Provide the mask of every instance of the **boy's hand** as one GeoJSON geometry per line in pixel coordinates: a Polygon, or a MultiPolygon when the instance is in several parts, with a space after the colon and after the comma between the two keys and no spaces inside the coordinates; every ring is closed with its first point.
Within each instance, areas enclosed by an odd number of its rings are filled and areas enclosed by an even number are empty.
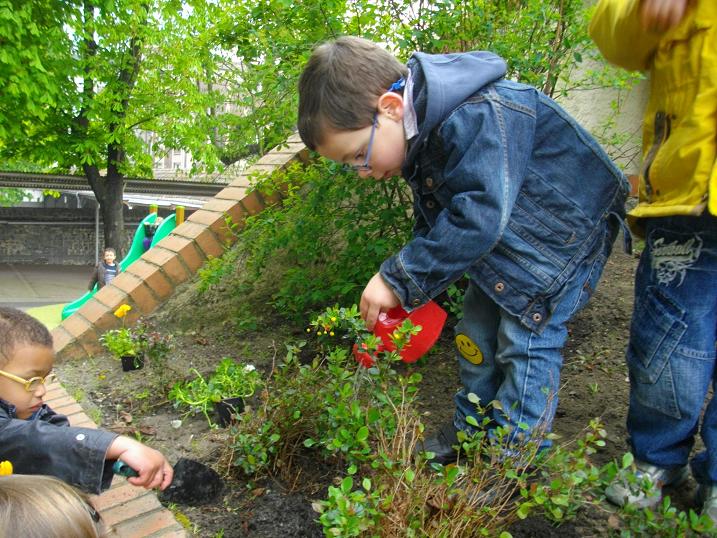
{"type": "Polygon", "coordinates": [[[642,25],[645,30],[657,33],[662,33],[679,24],[682,19],[691,0],[642,0],[640,8],[640,16],[642,25]]]}
{"type": "Polygon", "coordinates": [[[362,294],[360,302],[360,313],[366,324],[368,330],[372,332],[380,312],[389,310],[399,304],[399,299],[393,291],[385,282],[378,272],[369,281],[362,294]]]}
{"type": "Polygon", "coordinates": [[[119,436],[110,446],[107,453],[107,459],[121,459],[133,469],[138,472],[140,476],[127,478],[129,482],[133,485],[151,489],[158,488],[163,490],[171,484],[173,477],[173,469],[160,452],[125,436],[119,436]]]}

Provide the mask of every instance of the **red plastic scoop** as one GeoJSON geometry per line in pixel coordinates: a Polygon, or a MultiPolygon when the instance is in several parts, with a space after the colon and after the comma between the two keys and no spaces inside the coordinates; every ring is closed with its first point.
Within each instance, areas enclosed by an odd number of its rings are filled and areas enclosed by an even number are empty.
{"type": "MultiPolygon", "coordinates": [[[[433,347],[441,332],[447,317],[446,312],[432,300],[408,314],[400,305],[385,313],[381,313],[374,328],[373,333],[382,339],[383,344],[377,351],[395,351],[395,346],[389,337],[399,325],[407,318],[416,326],[421,326],[421,331],[410,338],[410,342],[401,350],[400,355],[403,362],[412,363],[416,361],[433,347]]],[[[355,344],[353,351],[356,360],[365,367],[373,366],[373,359],[369,353],[359,351],[355,344]]]]}

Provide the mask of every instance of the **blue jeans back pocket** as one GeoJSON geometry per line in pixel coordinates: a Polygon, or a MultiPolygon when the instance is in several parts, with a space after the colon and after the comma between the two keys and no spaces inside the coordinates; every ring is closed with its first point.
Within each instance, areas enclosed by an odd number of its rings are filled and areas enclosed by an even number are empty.
{"type": "Polygon", "coordinates": [[[671,357],[687,329],[687,325],[682,320],[686,312],[660,291],[659,287],[649,286],[643,295],[639,296],[634,308],[631,331],[631,338],[627,352],[627,360],[632,386],[632,395],[643,405],[680,420],[681,416],[678,404],[670,362],[671,357]]]}

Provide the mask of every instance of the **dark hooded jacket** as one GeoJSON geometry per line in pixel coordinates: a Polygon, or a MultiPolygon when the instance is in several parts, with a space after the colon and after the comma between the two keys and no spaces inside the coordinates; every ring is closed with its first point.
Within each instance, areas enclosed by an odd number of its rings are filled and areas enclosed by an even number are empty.
{"type": "Polygon", "coordinates": [[[616,227],[600,225],[607,219],[623,220],[628,181],[589,133],[552,100],[533,87],[503,79],[506,67],[502,59],[487,51],[444,55],[414,54],[408,64],[412,85],[411,101],[416,114],[418,134],[410,140],[402,172],[414,194],[415,237],[403,249],[383,263],[380,272],[407,310],[420,306],[466,274],[501,307],[518,317],[526,327],[539,332],[550,316],[568,280],[585,259],[597,255],[609,232],[613,240],[616,227]]]}
{"type": "Polygon", "coordinates": [[[54,476],[91,494],[98,494],[103,490],[109,488],[113,477],[112,466],[114,462],[105,459],[106,452],[118,434],[98,429],[70,427],[67,417],[57,414],[44,404],[34,418],[26,420],[17,419],[14,406],[0,399],[0,461],[11,461],[15,474],[41,474],[54,476]]]}

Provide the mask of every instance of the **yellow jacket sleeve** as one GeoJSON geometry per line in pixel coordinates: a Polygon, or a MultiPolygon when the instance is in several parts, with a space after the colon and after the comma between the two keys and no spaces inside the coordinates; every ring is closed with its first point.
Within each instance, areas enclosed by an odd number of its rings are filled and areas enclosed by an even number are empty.
{"type": "Polygon", "coordinates": [[[590,23],[589,31],[591,36],[604,56],[608,61],[626,69],[644,71],[649,69],[651,61],[662,34],[648,32],[642,28],[639,17],[639,10],[640,0],[600,0],[590,23]]]}

